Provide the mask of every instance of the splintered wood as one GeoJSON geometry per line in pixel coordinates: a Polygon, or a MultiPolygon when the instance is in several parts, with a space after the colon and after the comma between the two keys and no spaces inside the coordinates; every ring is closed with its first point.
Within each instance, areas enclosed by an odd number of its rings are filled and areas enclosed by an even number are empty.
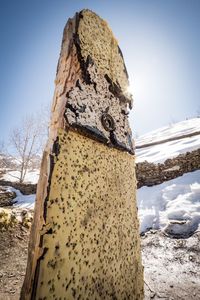
{"type": "Polygon", "coordinates": [[[89,10],[83,10],[68,21],[64,31],[61,52],[57,70],[49,139],[44,152],[37,192],[37,197],[34,218],[29,246],[29,254],[26,274],[21,294],[21,300],[35,299],[39,300],[100,299],[143,299],[143,268],[141,262],[140,243],[136,202],[135,159],[130,127],[128,121],[128,110],[132,105],[132,100],[128,92],[128,77],[122,54],[116,40],[106,22],[89,10]]]}

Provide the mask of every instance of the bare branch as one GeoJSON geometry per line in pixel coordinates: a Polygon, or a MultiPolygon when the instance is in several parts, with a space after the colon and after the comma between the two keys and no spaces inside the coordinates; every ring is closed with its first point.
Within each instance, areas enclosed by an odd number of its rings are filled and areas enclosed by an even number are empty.
{"type": "Polygon", "coordinates": [[[20,175],[19,182],[24,182],[27,171],[31,164],[33,164],[34,160],[36,156],[40,155],[42,151],[47,138],[48,127],[48,123],[49,111],[42,108],[40,112],[36,115],[26,116],[22,121],[20,125],[11,132],[10,138],[10,142],[13,148],[13,153],[19,163],[19,167],[20,175]]]}

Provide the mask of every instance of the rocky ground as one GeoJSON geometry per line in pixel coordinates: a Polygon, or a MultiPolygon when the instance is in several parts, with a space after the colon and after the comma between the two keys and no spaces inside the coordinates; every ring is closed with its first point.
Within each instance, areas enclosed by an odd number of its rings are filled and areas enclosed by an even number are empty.
{"type": "Polygon", "coordinates": [[[19,299],[19,296],[21,287],[25,273],[27,257],[28,247],[29,229],[21,225],[16,225],[15,227],[8,229],[1,229],[0,232],[0,300],[15,300],[19,299]]]}
{"type": "MultiPolygon", "coordinates": [[[[195,300],[200,299],[200,233],[198,232],[188,239],[172,239],[163,235],[160,231],[152,231],[141,237],[145,280],[145,300],[150,299],[160,299],[179,300],[177,299],[195,300]]],[[[18,225],[13,228],[1,231],[0,232],[0,300],[18,300],[25,272],[27,256],[27,250],[29,234],[29,229],[21,225],[18,225]]]]}
{"type": "Polygon", "coordinates": [[[196,232],[194,235],[187,239],[172,239],[164,235],[159,231],[153,231],[146,234],[142,238],[142,246],[143,260],[145,279],[145,299],[152,299],[187,300],[200,299],[200,232],[196,232]]]}

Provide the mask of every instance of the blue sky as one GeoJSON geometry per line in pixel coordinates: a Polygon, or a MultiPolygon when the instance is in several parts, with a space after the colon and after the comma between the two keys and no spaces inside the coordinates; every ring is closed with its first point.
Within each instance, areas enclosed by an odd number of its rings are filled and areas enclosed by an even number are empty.
{"type": "Polygon", "coordinates": [[[123,52],[130,79],[130,88],[134,97],[134,107],[130,117],[131,126],[134,133],[141,134],[176,121],[195,116],[200,107],[200,0],[130,0],[118,1],[92,0],[73,1],[65,0],[0,0],[0,69],[0,140],[6,140],[11,129],[20,122],[23,116],[39,110],[41,106],[52,102],[56,69],[61,43],[63,28],[68,18],[73,16],[75,12],[85,8],[90,8],[107,20],[115,35],[123,52]]]}

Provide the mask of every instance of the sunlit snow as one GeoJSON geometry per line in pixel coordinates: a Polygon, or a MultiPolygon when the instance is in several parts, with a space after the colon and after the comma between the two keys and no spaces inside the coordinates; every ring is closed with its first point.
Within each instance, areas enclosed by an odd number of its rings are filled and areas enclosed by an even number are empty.
{"type": "Polygon", "coordinates": [[[137,197],[141,232],[144,232],[150,229],[161,229],[170,234],[179,235],[187,235],[197,230],[200,223],[200,169],[198,171],[187,173],[182,176],[177,178],[152,187],[143,187],[137,190],[137,197]]]}
{"type": "Polygon", "coordinates": [[[27,195],[23,195],[20,191],[12,187],[8,187],[7,190],[8,191],[17,193],[16,194],[16,198],[13,199],[13,206],[14,208],[29,209],[34,209],[35,201],[35,199],[36,195],[34,194],[27,195]]]}
{"type": "MultiPolygon", "coordinates": [[[[200,148],[200,134],[189,137],[177,140],[175,140],[156,145],[138,149],[136,149],[136,162],[141,162],[147,160],[148,162],[159,163],[163,163],[166,159],[175,157],[182,153],[200,148]]],[[[192,134],[195,132],[200,132],[200,117],[192,119],[173,124],[148,133],[140,137],[136,141],[136,146],[140,146],[144,144],[148,144],[154,142],[165,140],[169,138],[178,137],[188,134],[192,134]]]]}
{"type": "MultiPolygon", "coordinates": [[[[26,183],[30,183],[35,184],[38,182],[39,176],[39,170],[34,170],[32,171],[28,170],[26,174],[24,182],[26,183]]],[[[14,182],[19,180],[20,176],[20,172],[18,171],[9,171],[5,174],[4,174],[2,178],[7,181],[9,181],[14,182]]]]}

